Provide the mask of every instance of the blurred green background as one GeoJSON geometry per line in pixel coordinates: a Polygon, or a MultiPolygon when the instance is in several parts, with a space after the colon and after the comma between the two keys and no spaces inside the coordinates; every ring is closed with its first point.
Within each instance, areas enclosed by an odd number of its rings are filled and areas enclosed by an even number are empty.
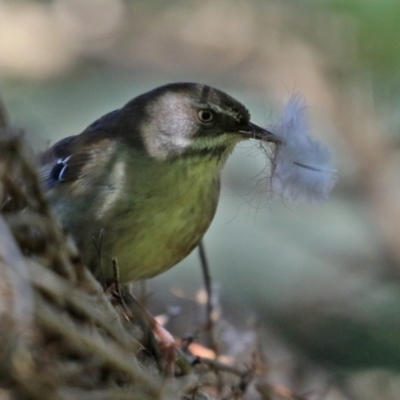
{"type": "MultiPolygon", "coordinates": [[[[214,281],[219,284],[219,296],[226,318],[243,331],[250,316],[262,327],[273,380],[323,399],[400,399],[400,175],[400,115],[400,4],[397,0],[219,1],[27,0],[0,0],[0,93],[9,110],[13,123],[25,130],[28,140],[39,150],[65,136],[78,133],[102,114],[119,107],[136,95],[162,84],[174,81],[198,81],[222,89],[247,105],[255,123],[266,124],[279,112],[285,100],[295,91],[302,91],[307,102],[314,135],[334,148],[340,178],[329,200],[325,204],[295,205],[273,197],[268,193],[266,159],[253,142],[237,148],[224,171],[222,195],[217,215],[205,239],[214,281]]],[[[165,304],[187,307],[185,322],[170,328],[181,334],[188,330],[195,330],[199,320],[198,312],[190,305],[202,283],[198,259],[196,252],[177,267],[150,282],[153,312],[164,312],[165,304]]]]}

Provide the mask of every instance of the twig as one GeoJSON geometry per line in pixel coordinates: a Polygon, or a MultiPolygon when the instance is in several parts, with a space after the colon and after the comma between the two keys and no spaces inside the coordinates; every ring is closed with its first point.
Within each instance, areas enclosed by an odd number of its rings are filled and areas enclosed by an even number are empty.
{"type": "Polygon", "coordinates": [[[113,257],[112,260],[112,264],[114,280],[115,290],[116,293],[122,301],[122,295],[120,281],[120,274],[119,269],[118,262],[116,257],[113,257]]]}
{"type": "Polygon", "coordinates": [[[227,364],[218,361],[214,359],[212,359],[201,357],[196,357],[193,363],[191,364],[197,364],[199,363],[204,364],[209,366],[213,369],[219,372],[228,372],[233,374],[241,378],[247,374],[247,371],[244,371],[234,366],[231,366],[227,364]]]}

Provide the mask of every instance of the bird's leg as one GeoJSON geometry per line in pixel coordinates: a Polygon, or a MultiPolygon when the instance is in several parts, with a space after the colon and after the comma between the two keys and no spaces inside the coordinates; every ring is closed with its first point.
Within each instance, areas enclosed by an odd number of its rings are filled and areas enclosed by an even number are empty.
{"type": "Polygon", "coordinates": [[[201,241],[198,248],[204,283],[207,297],[206,302],[206,321],[205,330],[209,337],[209,344],[213,351],[214,350],[217,355],[218,352],[218,347],[214,336],[215,324],[215,316],[213,304],[213,298],[212,281],[204,243],[205,242],[201,241]]]}
{"type": "Polygon", "coordinates": [[[122,299],[121,287],[120,282],[120,276],[118,262],[116,257],[113,257],[112,260],[112,264],[114,279],[114,288],[117,295],[122,299]]]}
{"type": "Polygon", "coordinates": [[[206,331],[211,331],[213,323],[212,316],[213,307],[212,300],[212,283],[209,266],[203,241],[201,241],[199,245],[199,254],[202,271],[206,294],[207,295],[206,304],[206,323],[205,327],[206,331]]]}
{"type": "Polygon", "coordinates": [[[120,283],[119,268],[117,259],[113,256],[112,261],[114,279],[114,283],[107,289],[108,294],[114,297],[118,302],[121,307],[121,310],[126,320],[134,320],[140,324],[145,335],[151,332],[150,339],[150,347],[152,342],[151,337],[152,334],[158,347],[155,351],[163,357],[157,357],[163,361],[160,366],[165,372],[165,376],[173,376],[175,371],[175,340],[171,333],[166,330],[147,310],[136,298],[127,287],[122,286],[120,283]]]}
{"type": "Polygon", "coordinates": [[[136,319],[141,324],[142,328],[145,333],[150,330],[158,346],[158,352],[161,356],[159,361],[162,361],[160,366],[165,372],[165,376],[173,376],[175,372],[175,352],[176,348],[175,344],[175,340],[171,333],[160,324],[147,310],[129,291],[125,290],[123,292],[124,305],[129,309],[131,316],[136,319]]]}

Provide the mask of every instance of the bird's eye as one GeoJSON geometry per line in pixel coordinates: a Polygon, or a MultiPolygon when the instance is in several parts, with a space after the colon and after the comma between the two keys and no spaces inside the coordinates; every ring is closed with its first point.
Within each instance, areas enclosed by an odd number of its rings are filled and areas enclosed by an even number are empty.
{"type": "Polygon", "coordinates": [[[214,117],[214,112],[210,110],[206,109],[201,109],[203,110],[199,110],[197,114],[199,120],[203,123],[209,123],[213,121],[214,117]]]}

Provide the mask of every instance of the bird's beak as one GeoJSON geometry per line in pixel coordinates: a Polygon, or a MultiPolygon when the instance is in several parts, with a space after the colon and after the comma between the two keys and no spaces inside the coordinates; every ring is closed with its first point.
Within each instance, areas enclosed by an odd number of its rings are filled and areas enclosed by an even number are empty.
{"type": "Polygon", "coordinates": [[[250,122],[246,125],[246,126],[239,130],[239,133],[248,138],[258,139],[258,140],[262,141],[271,142],[276,144],[280,144],[281,140],[273,133],[250,122]]]}

